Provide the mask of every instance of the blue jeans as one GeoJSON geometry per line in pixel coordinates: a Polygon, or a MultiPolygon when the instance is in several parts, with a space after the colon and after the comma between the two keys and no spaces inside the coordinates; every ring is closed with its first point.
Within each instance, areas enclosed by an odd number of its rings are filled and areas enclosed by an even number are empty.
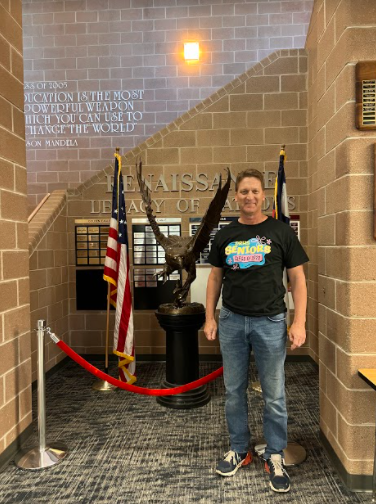
{"type": "Polygon", "coordinates": [[[225,408],[231,446],[231,450],[238,452],[245,452],[249,450],[250,444],[250,432],[248,424],[248,404],[247,400],[248,374],[251,348],[253,350],[265,404],[264,409],[263,422],[264,434],[267,445],[263,458],[269,458],[271,454],[277,453],[283,455],[283,451],[287,445],[287,416],[285,396],[285,383],[284,364],[286,356],[286,346],[287,334],[285,318],[285,312],[275,316],[249,317],[234,313],[222,306],[219,318],[219,337],[224,369],[224,382],[226,390],[226,403],[225,408]]]}

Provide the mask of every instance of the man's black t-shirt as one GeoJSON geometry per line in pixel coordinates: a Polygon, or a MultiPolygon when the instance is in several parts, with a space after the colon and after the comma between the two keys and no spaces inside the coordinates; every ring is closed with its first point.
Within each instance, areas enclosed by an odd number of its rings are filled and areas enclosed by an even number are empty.
{"type": "Polygon", "coordinates": [[[208,259],[213,266],[223,268],[224,272],[222,297],[224,306],[233,312],[248,316],[256,316],[275,315],[286,310],[284,301],[285,289],[283,285],[283,273],[284,267],[291,268],[298,266],[308,261],[308,257],[291,227],[286,224],[268,216],[265,221],[255,225],[246,225],[235,221],[218,231],[214,239],[208,259]]]}

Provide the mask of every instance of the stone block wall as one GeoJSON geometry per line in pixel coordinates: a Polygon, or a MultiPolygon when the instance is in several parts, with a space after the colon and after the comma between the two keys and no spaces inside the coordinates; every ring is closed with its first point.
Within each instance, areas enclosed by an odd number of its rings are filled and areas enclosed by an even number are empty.
{"type": "MultiPolygon", "coordinates": [[[[74,93],[83,92],[108,92],[139,89],[144,90],[143,100],[134,101],[134,108],[144,115],[131,133],[73,134],[57,135],[56,139],[77,140],[78,145],[55,147],[45,144],[44,138],[55,139],[54,135],[35,135],[27,134],[29,204],[33,209],[46,193],[54,190],[77,187],[106,165],[117,145],[123,152],[141,143],[276,50],[303,47],[313,4],[312,0],[291,1],[281,0],[270,2],[264,0],[240,1],[156,0],[67,0],[57,1],[23,0],[25,79],[25,93],[67,91],[74,93]],[[199,64],[188,64],[183,61],[183,43],[191,40],[200,41],[202,54],[199,64]],[[36,147],[32,140],[42,140],[41,146],[36,147]]],[[[50,114],[51,124],[55,118],[50,114]]]]}
{"type": "Polygon", "coordinates": [[[375,313],[376,285],[375,261],[376,257],[376,243],[373,237],[373,181],[375,165],[374,149],[376,140],[376,131],[360,131],[355,128],[355,65],[358,61],[374,59],[373,45],[376,38],[376,5],[373,1],[362,0],[356,5],[349,0],[316,0],[307,41],[308,63],[308,192],[308,249],[311,260],[309,267],[309,330],[311,355],[320,363],[320,377],[321,430],[349,475],[372,474],[374,452],[375,392],[356,374],[359,367],[376,367],[375,313]]]}
{"type": "Polygon", "coordinates": [[[12,443],[31,423],[31,374],[28,245],[27,234],[27,215],[25,138],[23,106],[22,14],[20,0],[14,0],[0,3],[0,188],[0,420],[0,454],[7,449],[12,451],[12,443]]]}
{"type": "MultiPolygon", "coordinates": [[[[68,260],[68,241],[66,191],[54,191],[29,223],[30,285],[31,330],[37,329],[37,320],[46,320],[47,324],[55,334],[69,344],[68,260]]],[[[48,371],[61,361],[65,356],[46,334],[45,339],[45,370],[48,371]]],[[[37,379],[37,337],[33,331],[31,338],[32,377],[33,381],[37,379]]]]}
{"type": "MultiPolygon", "coordinates": [[[[148,181],[152,176],[152,198],[158,201],[157,216],[166,217],[181,217],[183,236],[189,233],[189,217],[203,216],[216,190],[215,174],[225,174],[225,168],[229,166],[234,176],[244,168],[253,167],[265,172],[268,183],[267,195],[270,214],[274,183],[273,175],[278,169],[280,145],[285,143],[287,156],[286,169],[288,195],[294,196],[295,208],[290,212],[299,214],[301,221],[301,240],[304,245],[308,242],[306,213],[307,209],[306,117],[307,111],[306,73],[306,54],[304,50],[285,50],[275,52],[154,135],[145,142],[123,156],[123,172],[127,177],[125,195],[128,206],[128,227],[131,232],[132,219],[146,216],[140,209],[140,196],[135,174],[135,163],[137,158],[142,158],[144,175],[148,181]],[[173,173],[176,177],[176,191],[173,186],[173,173]],[[165,188],[160,180],[161,176],[165,182],[165,188]]],[[[114,169],[110,166],[77,189],[70,191],[68,202],[68,227],[70,234],[70,289],[72,344],[77,351],[89,353],[103,352],[105,332],[105,313],[92,316],[89,312],[77,312],[75,294],[74,220],[80,218],[109,218],[109,213],[104,213],[101,201],[110,199],[108,180],[114,169]],[[96,212],[92,214],[94,199],[96,212]]],[[[135,312],[136,352],[144,354],[165,354],[165,334],[159,327],[153,311],[135,312]]],[[[219,354],[218,344],[209,343],[200,332],[200,353],[205,354],[219,354]]],[[[234,200],[234,183],[222,214],[226,216],[237,216],[237,209],[234,200]]],[[[294,353],[307,354],[308,344],[294,353]]],[[[129,234],[130,247],[133,242],[129,234]]]]}

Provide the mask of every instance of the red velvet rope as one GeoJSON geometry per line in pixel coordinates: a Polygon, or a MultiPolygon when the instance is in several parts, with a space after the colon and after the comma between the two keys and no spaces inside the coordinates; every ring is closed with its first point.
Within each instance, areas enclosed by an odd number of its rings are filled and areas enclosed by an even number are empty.
{"type": "Polygon", "coordinates": [[[55,344],[76,362],[89,372],[98,377],[117,387],[137,394],[153,396],[163,396],[174,395],[189,391],[205,384],[215,379],[223,374],[223,367],[220,368],[204,377],[184,385],[168,389],[149,389],[125,383],[103,372],[91,364],[79,355],[66,344],[60,340],[55,344]]]}

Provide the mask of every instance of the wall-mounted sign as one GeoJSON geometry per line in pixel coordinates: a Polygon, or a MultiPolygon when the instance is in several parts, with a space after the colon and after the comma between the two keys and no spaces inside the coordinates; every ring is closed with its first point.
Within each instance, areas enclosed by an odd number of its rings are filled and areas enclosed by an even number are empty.
{"type": "Polygon", "coordinates": [[[356,77],[356,127],[361,130],[376,130],[376,61],[365,61],[357,63],[355,67],[356,77]]]}
{"type": "MultiPolygon", "coordinates": [[[[208,195],[212,198],[220,183],[220,172],[216,173],[211,181],[208,174],[202,172],[195,175],[188,173],[180,173],[176,172],[167,177],[153,173],[145,174],[145,183],[151,192],[153,208],[156,214],[165,214],[164,203],[173,197],[176,212],[183,214],[197,214],[202,204],[201,197],[189,198],[189,192],[194,191],[201,193],[202,198],[208,195]],[[186,197],[180,197],[174,193],[179,194],[186,197]]],[[[126,204],[126,214],[146,214],[142,199],[130,199],[130,193],[138,193],[138,187],[133,174],[124,174],[123,179],[126,204]]],[[[96,215],[111,214],[111,199],[90,200],[91,209],[89,214],[96,215]]],[[[238,214],[239,210],[235,197],[231,196],[226,201],[222,212],[238,214]]],[[[277,171],[266,171],[264,175],[265,189],[274,189],[277,171]]],[[[274,196],[266,196],[263,206],[263,211],[271,211],[274,196]]],[[[106,193],[112,193],[113,175],[106,174],[106,193]]],[[[288,196],[289,211],[295,210],[296,206],[295,196],[288,196]]],[[[235,184],[236,177],[232,174],[232,179],[235,184]]]]}
{"type": "Polygon", "coordinates": [[[74,91],[69,89],[72,83],[67,81],[55,81],[53,82],[27,82],[24,86],[24,98],[26,147],[37,148],[48,148],[75,147],[79,146],[78,139],[82,136],[112,135],[132,133],[143,117],[143,110],[140,104],[144,97],[144,89],[102,91],[74,91]]]}

